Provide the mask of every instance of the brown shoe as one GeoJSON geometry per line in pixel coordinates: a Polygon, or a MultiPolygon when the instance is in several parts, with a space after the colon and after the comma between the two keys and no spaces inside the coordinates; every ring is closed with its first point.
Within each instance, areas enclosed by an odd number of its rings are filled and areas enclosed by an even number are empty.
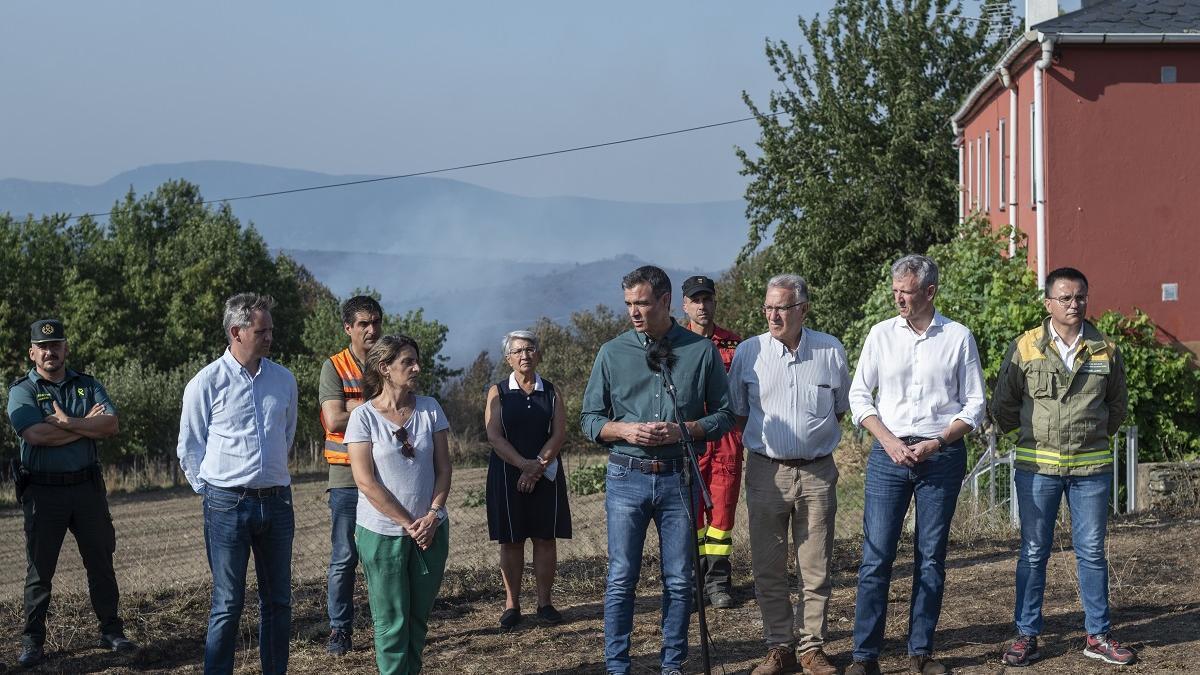
{"type": "Polygon", "coordinates": [[[781,675],[785,673],[794,672],[799,668],[793,647],[787,646],[777,646],[771,648],[763,661],[751,671],[751,675],[781,675]]]}
{"type": "Polygon", "coordinates": [[[839,671],[837,667],[833,665],[821,648],[817,647],[800,654],[799,661],[805,675],[837,675],[839,671]]]}
{"type": "Polygon", "coordinates": [[[910,672],[925,675],[942,675],[948,672],[948,669],[941,663],[928,655],[914,655],[910,657],[910,672]]]}
{"type": "Polygon", "coordinates": [[[879,675],[881,672],[878,661],[855,661],[845,670],[845,675],[879,675]]]}

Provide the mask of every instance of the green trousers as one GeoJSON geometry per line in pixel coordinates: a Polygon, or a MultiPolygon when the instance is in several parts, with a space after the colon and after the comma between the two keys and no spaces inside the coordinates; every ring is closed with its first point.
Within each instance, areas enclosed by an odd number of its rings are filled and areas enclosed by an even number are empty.
{"type": "Polygon", "coordinates": [[[449,545],[448,522],[443,522],[436,532],[431,546],[423,552],[408,536],[385,536],[356,526],[356,543],[367,584],[368,596],[374,627],[374,640],[377,666],[382,675],[404,675],[421,672],[422,666],[421,655],[425,644],[429,617],[443,578],[449,545]]]}

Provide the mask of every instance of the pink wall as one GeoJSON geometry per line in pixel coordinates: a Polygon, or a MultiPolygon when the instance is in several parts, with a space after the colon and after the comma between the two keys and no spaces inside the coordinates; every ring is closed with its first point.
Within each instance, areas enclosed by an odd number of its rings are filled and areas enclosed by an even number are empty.
{"type": "Polygon", "coordinates": [[[1112,308],[1129,313],[1136,307],[1145,311],[1171,336],[1194,348],[1200,344],[1200,77],[1200,46],[1064,45],[1046,78],[1048,269],[1066,265],[1079,267],[1091,280],[1092,313],[1112,308]],[[1162,302],[1162,283],[1178,283],[1178,302],[1162,302]],[[1176,66],[1177,84],[1160,84],[1161,66],[1176,66]]]}
{"type": "MultiPolygon", "coordinates": [[[[1197,351],[1200,346],[1200,46],[1067,45],[1057,47],[1054,65],[1045,73],[1047,270],[1062,266],[1078,267],[1091,279],[1091,314],[1098,315],[1111,308],[1130,313],[1135,306],[1145,311],[1171,336],[1197,351]],[[1162,302],[1162,283],[1178,283],[1178,301],[1162,302]],[[1177,84],[1160,84],[1161,66],[1176,66],[1177,84]]],[[[1038,56],[1035,44],[1012,70],[1017,83],[1017,213],[1019,230],[1029,237],[1030,265],[1035,265],[1036,211],[1032,205],[1029,114],[1033,95],[1032,57],[1038,56]]],[[[964,142],[973,145],[990,129],[992,140],[992,207],[986,214],[998,227],[1008,224],[1008,214],[997,205],[999,170],[997,151],[999,119],[1009,117],[1008,91],[996,84],[980,99],[963,130],[964,142]]],[[[969,211],[977,198],[973,162],[966,174],[969,211]]]]}

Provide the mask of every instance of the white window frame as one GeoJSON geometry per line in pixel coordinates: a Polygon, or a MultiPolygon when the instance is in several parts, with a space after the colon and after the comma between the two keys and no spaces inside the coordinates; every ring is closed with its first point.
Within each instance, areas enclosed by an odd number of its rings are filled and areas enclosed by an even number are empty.
{"type": "Polygon", "coordinates": [[[982,179],[982,137],[975,140],[976,151],[975,149],[975,170],[976,210],[978,211],[982,203],[982,194],[983,190],[982,179]]]}

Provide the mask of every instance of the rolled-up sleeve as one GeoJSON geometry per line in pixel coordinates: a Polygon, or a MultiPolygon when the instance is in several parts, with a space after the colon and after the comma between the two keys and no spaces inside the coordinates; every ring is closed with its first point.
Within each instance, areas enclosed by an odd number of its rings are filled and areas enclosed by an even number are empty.
{"type": "MultiPolygon", "coordinates": [[[[203,493],[204,483],[199,479],[200,468],[206,451],[213,393],[202,373],[194,377],[185,388],[183,397],[177,451],[181,467],[187,479],[196,493],[203,493]]],[[[294,404],[291,418],[295,419],[294,404]]]]}
{"type": "Polygon", "coordinates": [[[580,417],[582,433],[592,441],[601,444],[600,437],[601,430],[611,419],[612,412],[609,374],[606,361],[606,349],[602,346],[595,359],[593,368],[583,395],[580,417]]]}
{"type": "Polygon", "coordinates": [[[968,332],[961,349],[957,377],[958,382],[959,398],[962,408],[954,419],[963,421],[976,430],[980,427],[986,414],[986,398],[982,371],[976,343],[973,335],[968,332]]]}
{"type": "Polygon", "coordinates": [[[705,429],[705,440],[714,441],[734,427],[734,417],[731,407],[728,379],[717,348],[710,343],[707,359],[705,414],[696,421],[705,429]]]}
{"type": "Polygon", "coordinates": [[[878,338],[874,328],[868,335],[861,350],[854,377],[848,395],[853,421],[856,425],[861,425],[862,421],[868,417],[879,414],[874,402],[873,393],[878,384],[878,364],[876,360],[874,343],[878,338]]]}

